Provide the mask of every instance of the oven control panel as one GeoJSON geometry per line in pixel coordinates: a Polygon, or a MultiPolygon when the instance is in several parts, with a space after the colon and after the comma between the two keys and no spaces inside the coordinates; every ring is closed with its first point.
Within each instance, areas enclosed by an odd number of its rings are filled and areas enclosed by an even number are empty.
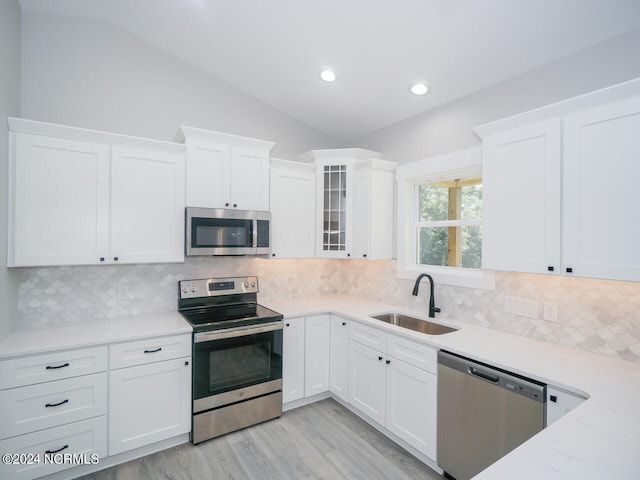
{"type": "Polygon", "coordinates": [[[249,276],[247,277],[233,277],[185,280],[179,281],[179,289],[180,299],[207,297],[222,295],[228,295],[248,293],[259,293],[258,280],[256,276],[249,276]]]}

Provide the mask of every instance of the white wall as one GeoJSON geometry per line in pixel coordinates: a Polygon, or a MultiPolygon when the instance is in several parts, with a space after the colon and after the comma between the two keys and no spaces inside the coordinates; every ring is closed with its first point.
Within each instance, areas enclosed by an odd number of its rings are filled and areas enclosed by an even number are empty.
{"type": "Polygon", "coordinates": [[[373,133],[351,142],[359,147],[381,152],[383,158],[401,163],[407,163],[481,145],[479,140],[471,130],[476,126],[503,118],[631,79],[640,77],[640,28],[517,77],[373,133]]]}
{"type": "Polygon", "coordinates": [[[6,188],[8,180],[8,141],[6,117],[18,115],[19,109],[20,75],[20,10],[17,0],[3,0],[0,4],[0,141],[0,205],[0,341],[7,336],[14,324],[16,313],[18,283],[15,272],[6,269],[7,231],[7,205],[6,188]]]}
{"type": "Polygon", "coordinates": [[[180,124],[277,142],[272,155],[290,159],[313,148],[331,148],[337,146],[333,140],[265,103],[251,96],[118,28],[100,20],[27,12],[23,12],[22,21],[23,38],[21,116],[25,118],[170,141],[174,141],[180,124]]]}

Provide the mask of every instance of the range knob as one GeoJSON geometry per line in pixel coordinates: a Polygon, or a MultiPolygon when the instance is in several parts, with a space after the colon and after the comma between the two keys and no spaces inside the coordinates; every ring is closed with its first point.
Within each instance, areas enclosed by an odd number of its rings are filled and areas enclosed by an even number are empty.
{"type": "Polygon", "coordinates": [[[194,293],[195,293],[197,289],[195,285],[192,285],[191,288],[191,292],[194,293]]]}
{"type": "Polygon", "coordinates": [[[256,282],[251,282],[251,287],[256,287],[256,282]]]}
{"type": "Polygon", "coordinates": [[[249,288],[249,282],[246,282],[245,280],[244,285],[245,288],[249,288]]]}
{"type": "Polygon", "coordinates": [[[182,292],[186,294],[188,292],[188,288],[187,286],[183,286],[182,288],[182,292]]]}

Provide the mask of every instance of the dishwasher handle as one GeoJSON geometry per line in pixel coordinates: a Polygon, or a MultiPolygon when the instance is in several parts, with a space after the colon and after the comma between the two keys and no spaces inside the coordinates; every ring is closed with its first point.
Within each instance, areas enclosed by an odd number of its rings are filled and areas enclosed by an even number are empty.
{"type": "Polygon", "coordinates": [[[546,385],[536,380],[529,378],[458,355],[442,350],[438,350],[438,360],[439,376],[441,368],[449,368],[457,371],[462,374],[471,376],[490,383],[495,386],[512,392],[515,394],[523,396],[540,403],[546,402],[546,385]]]}
{"type": "Polygon", "coordinates": [[[476,376],[488,381],[495,383],[499,383],[500,377],[483,372],[478,369],[474,367],[469,366],[468,369],[468,373],[471,375],[476,376]]]}

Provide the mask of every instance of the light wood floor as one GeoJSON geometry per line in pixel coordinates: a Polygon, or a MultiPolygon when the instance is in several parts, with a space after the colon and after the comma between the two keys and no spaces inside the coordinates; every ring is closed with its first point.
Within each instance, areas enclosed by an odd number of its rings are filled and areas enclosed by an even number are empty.
{"type": "Polygon", "coordinates": [[[280,418],[195,445],[186,444],[86,476],[82,480],[148,480],[167,479],[175,480],[230,479],[322,479],[339,480],[343,479],[382,480],[439,480],[443,478],[331,398],[284,413],[280,418]]]}

